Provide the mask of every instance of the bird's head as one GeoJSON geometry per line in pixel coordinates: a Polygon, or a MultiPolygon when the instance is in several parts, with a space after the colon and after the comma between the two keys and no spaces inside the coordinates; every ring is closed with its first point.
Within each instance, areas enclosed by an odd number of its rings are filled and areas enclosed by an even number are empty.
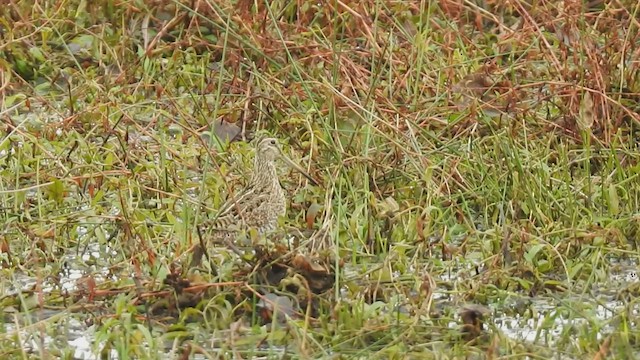
{"type": "Polygon", "coordinates": [[[257,149],[257,154],[260,159],[268,161],[273,161],[281,156],[281,150],[277,141],[275,138],[265,138],[259,142],[257,149]]]}
{"type": "MultiPolygon", "coordinates": [[[[273,167],[276,159],[281,159],[289,166],[299,172],[315,185],[319,183],[310,175],[306,171],[306,170],[283,154],[278,142],[275,138],[266,138],[258,142],[255,167],[259,171],[265,167],[263,166],[273,167]]],[[[253,175],[259,175],[258,173],[253,175]]]]}

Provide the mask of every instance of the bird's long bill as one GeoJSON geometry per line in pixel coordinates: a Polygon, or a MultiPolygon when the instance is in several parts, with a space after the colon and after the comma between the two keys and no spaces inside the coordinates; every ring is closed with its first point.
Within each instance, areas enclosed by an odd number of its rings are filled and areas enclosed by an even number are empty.
{"type": "Polygon", "coordinates": [[[301,166],[290,159],[285,155],[281,153],[281,157],[284,162],[289,166],[299,172],[306,178],[314,185],[317,186],[319,185],[317,181],[309,174],[301,166]]]}

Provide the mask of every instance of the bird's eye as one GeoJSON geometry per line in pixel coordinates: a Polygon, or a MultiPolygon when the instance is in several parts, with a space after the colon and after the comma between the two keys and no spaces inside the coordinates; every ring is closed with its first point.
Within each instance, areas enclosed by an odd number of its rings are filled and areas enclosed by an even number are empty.
{"type": "Polygon", "coordinates": [[[271,145],[276,145],[276,143],[275,139],[272,139],[270,142],[271,145]]]}

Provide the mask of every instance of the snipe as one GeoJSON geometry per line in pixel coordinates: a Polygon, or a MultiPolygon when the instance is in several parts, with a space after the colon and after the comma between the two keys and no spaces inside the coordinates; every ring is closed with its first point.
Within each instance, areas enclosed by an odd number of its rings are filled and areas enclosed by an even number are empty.
{"type": "MultiPolygon", "coordinates": [[[[254,166],[251,178],[246,188],[237,195],[222,205],[216,217],[201,224],[200,228],[206,232],[212,231],[213,235],[212,241],[219,242],[219,241],[232,242],[242,230],[254,229],[260,234],[272,231],[276,228],[278,218],[286,214],[286,194],[279,181],[276,168],[276,160],[281,159],[288,165],[301,173],[314,184],[318,184],[304,169],[284,155],[276,139],[272,138],[265,138],[258,143],[254,160],[254,166]]],[[[192,266],[198,265],[204,252],[202,248],[205,244],[199,244],[194,251],[192,266]]]]}

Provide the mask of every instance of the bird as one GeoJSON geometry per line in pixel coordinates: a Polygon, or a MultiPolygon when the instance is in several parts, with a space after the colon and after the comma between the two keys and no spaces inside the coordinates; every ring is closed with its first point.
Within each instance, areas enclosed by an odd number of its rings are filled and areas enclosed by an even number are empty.
{"type": "MultiPolygon", "coordinates": [[[[275,138],[264,138],[257,143],[252,174],[247,186],[239,193],[223,204],[214,218],[204,222],[200,225],[200,229],[211,232],[213,236],[210,240],[218,242],[222,241],[228,244],[232,244],[235,237],[243,231],[254,229],[261,235],[276,229],[278,218],[286,214],[286,205],[287,196],[280,183],[276,167],[276,160],[280,159],[307,178],[312,184],[317,185],[317,181],[312,177],[301,167],[286,156],[275,138]]],[[[199,265],[203,254],[206,254],[206,247],[201,238],[201,243],[195,247],[191,267],[199,265]]]]}

